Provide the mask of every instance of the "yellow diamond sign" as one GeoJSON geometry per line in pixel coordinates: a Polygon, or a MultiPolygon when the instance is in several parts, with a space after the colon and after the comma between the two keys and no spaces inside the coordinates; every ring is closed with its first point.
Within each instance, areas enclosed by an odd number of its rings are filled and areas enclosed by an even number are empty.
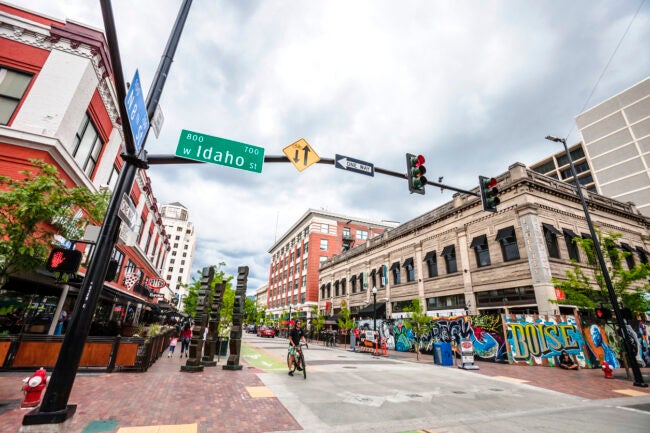
{"type": "Polygon", "coordinates": [[[283,152],[289,160],[296,168],[300,172],[307,168],[313,164],[318,162],[320,158],[307,142],[306,140],[301,138],[301,139],[288,146],[283,149],[283,152]]]}

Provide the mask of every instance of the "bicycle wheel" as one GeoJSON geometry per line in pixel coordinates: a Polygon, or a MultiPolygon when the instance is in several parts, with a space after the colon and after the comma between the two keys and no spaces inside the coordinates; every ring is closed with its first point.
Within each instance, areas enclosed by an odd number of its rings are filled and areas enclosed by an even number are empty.
{"type": "Polygon", "coordinates": [[[300,363],[302,367],[302,370],[303,374],[305,380],[307,375],[306,372],[306,366],[304,360],[304,356],[301,352],[300,357],[300,363]]]}

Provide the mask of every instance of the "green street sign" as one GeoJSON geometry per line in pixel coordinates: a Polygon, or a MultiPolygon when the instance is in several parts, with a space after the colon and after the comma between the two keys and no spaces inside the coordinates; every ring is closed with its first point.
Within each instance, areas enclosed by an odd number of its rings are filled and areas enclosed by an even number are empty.
{"type": "Polygon", "coordinates": [[[203,134],[186,130],[182,130],[177,149],[176,150],[176,156],[184,158],[203,162],[216,164],[253,172],[261,173],[264,160],[264,148],[251,145],[226,139],[203,134]]]}

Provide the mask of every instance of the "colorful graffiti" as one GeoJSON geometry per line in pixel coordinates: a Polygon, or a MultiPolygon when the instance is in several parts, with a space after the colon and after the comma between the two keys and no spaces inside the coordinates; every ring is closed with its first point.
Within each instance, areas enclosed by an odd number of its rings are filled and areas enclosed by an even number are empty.
{"type": "MultiPolygon", "coordinates": [[[[459,344],[461,339],[470,338],[473,343],[476,356],[484,360],[507,362],[501,317],[497,315],[481,315],[472,317],[460,316],[441,318],[432,318],[428,328],[419,338],[415,336],[408,324],[408,319],[397,319],[391,320],[377,319],[377,326],[380,336],[386,339],[387,348],[399,351],[414,351],[417,345],[420,353],[432,355],[435,342],[445,342],[459,344]]],[[[358,324],[361,331],[373,330],[373,320],[362,320],[358,324]]]]}
{"type": "Polygon", "coordinates": [[[559,355],[563,349],[575,357],[581,367],[590,366],[590,362],[583,352],[585,341],[577,320],[574,316],[504,315],[509,358],[511,363],[525,363],[531,365],[543,365],[554,366],[559,355]]]}

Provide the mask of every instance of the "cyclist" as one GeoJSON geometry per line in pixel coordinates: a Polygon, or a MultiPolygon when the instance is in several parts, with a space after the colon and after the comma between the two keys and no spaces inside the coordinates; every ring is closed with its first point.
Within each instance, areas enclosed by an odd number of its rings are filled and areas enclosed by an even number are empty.
{"type": "Polygon", "coordinates": [[[295,364],[296,347],[302,342],[308,347],[306,342],[305,335],[302,329],[301,321],[296,321],[294,326],[291,330],[289,334],[289,350],[288,367],[289,371],[288,374],[292,376],[295,369],[294,366],[300,371],[302,370],[301,366],[295,364]]]}

